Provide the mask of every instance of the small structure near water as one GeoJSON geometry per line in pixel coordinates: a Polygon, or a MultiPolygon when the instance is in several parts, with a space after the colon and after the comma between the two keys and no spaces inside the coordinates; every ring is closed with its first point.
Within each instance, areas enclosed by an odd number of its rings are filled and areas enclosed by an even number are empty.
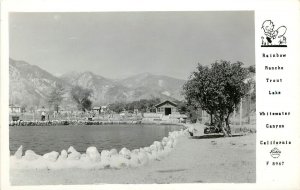
{"type": "Polygon", "coordinates": [[[92,109],[94,113],[100,114],[101,112],[101,107],[99,106],[95,106],[97,107],[93,107],[93,109],[92,109]]]}
{"type": "Polygon", "coordinates": [[[157,113],[144,113],[142,123],[155,123],[168,124],[185,123],[186,121],[187,116],[183,114],[180,114],[177,107],[177,104],[171,101],[167,100],[165,101],[160,103],[156,105],[155,104],[156,112],[157,113]]]}
{"type": "Polygon", "coordinates": [[[167,100],[165,101],[160,103],[156,105],[155,104],[156,112],[157,113],[162,114],[166,116],[173,114],[179,114],[177,107],[177,104],[171,101],[167,100]]]}
{"type": "Polygon", "coordinates": [[[16,105],[11,104],[10,106],[9,104],[9,113],[21,113],[21,107],[16,105]]]}

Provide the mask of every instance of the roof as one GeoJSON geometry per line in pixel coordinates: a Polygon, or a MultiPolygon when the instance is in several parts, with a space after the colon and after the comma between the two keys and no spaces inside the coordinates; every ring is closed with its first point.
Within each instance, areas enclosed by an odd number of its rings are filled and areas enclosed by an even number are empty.
{"type": "Polygon", "coordinates": [[[171,101],[167,100],[165,101],[160,103],[154,106],[157,108],[157,107],[161,107],[162,105],[167,104],[167,103],[172,105],[176,107],[177,107],[177,104],[171,101]]]}
{"type": "Polygon", "coordinates": [[[93,110],[97,110],[102,108],[98,106],[97,107],[93,107],[93,110]]]}
{"type": "Polygon", "coordinates": [[[22,108],[20,106],[12,104],[10,104],[9,107],[12,108],[22,108]]]}

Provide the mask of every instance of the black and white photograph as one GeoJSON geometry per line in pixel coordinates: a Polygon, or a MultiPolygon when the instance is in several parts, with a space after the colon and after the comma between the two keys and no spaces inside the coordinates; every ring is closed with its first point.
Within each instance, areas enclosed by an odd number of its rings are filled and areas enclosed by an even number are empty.
{"type": "Polygon", "coordinates": [[[12,186],[128,184],[231,183],[256,183],[256,75],[255,52],[255,11],[117,11],[115,12],[9,12],[9,116],[9,180],[12,186]]]}

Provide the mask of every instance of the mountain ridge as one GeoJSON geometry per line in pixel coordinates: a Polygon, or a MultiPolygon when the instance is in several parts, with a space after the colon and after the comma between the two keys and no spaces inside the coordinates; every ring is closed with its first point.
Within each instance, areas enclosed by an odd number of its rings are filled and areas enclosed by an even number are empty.
{"type": "Polygon", "coordinates": [[[92,100],[95,105],[99,105],[108,104],[116,102],[129,102],[144,99],[159,98],[162,100],[168,99],[173,100],[179,100],[183,99],[180,92],[185,81],[184,80],[162,75],[155,75],[147,72],[138,74],[122,79],[110,79],[94,73],[90,71],[80,72],[71,72],[65,73],[58,77],[35,65],[32,65],[24,61],[15,60],[10,58],[9,62],[10,96],[10,103],[29,106],[36,106],[36,107],[47,104],[47,98],[51,90],[61,83],[66,90],[64,105],[66,107],[73,104],[75,105],[68,93],[72,87],[76,85],[93,90],[92,100]]]}

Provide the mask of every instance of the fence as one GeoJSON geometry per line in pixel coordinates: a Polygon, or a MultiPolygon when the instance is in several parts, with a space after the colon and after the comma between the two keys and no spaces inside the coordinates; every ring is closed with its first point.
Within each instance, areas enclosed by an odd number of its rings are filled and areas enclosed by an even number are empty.
{"type": "MultiPolygon", "coordinates": [[[[100,114],[89,112],[81,112],[83,113],[75,112],[57,113],[53,112],[55,113],[46,113],[45,121],[46,120],[88,120],[88,118],[92,118],[92,120],[97,121],[114,121],[119,120],[117,121],[128,120],[141,120],[142,117],[141,114],[127,114],[123,116],[119,114],[100,114]]],[[[14,116],[18,116],[17,120],[28,121],[40,121],[41,119],[41,113],[39,112],[24,112],[26,113],[10,114],[9,117],[9,121],[12,121],[14,116]]]]}
{"type": "MultiPolygon", "coordinates": [[[[237,106],[235,110],[231,115],[229,119],[230,123],[233,125],[242,125],[249,124],[251,125],[256,124],[256,103],[248,98],[249,99],[245,98],[247,99],[242,99],[241,103],[237,106]]],[[[202,123],[206,123],[206,122],[210,123],[210,115],[208,114],[204,111],[201,111],[197,114],[199,115],[198,120],[202,123]]]]}

